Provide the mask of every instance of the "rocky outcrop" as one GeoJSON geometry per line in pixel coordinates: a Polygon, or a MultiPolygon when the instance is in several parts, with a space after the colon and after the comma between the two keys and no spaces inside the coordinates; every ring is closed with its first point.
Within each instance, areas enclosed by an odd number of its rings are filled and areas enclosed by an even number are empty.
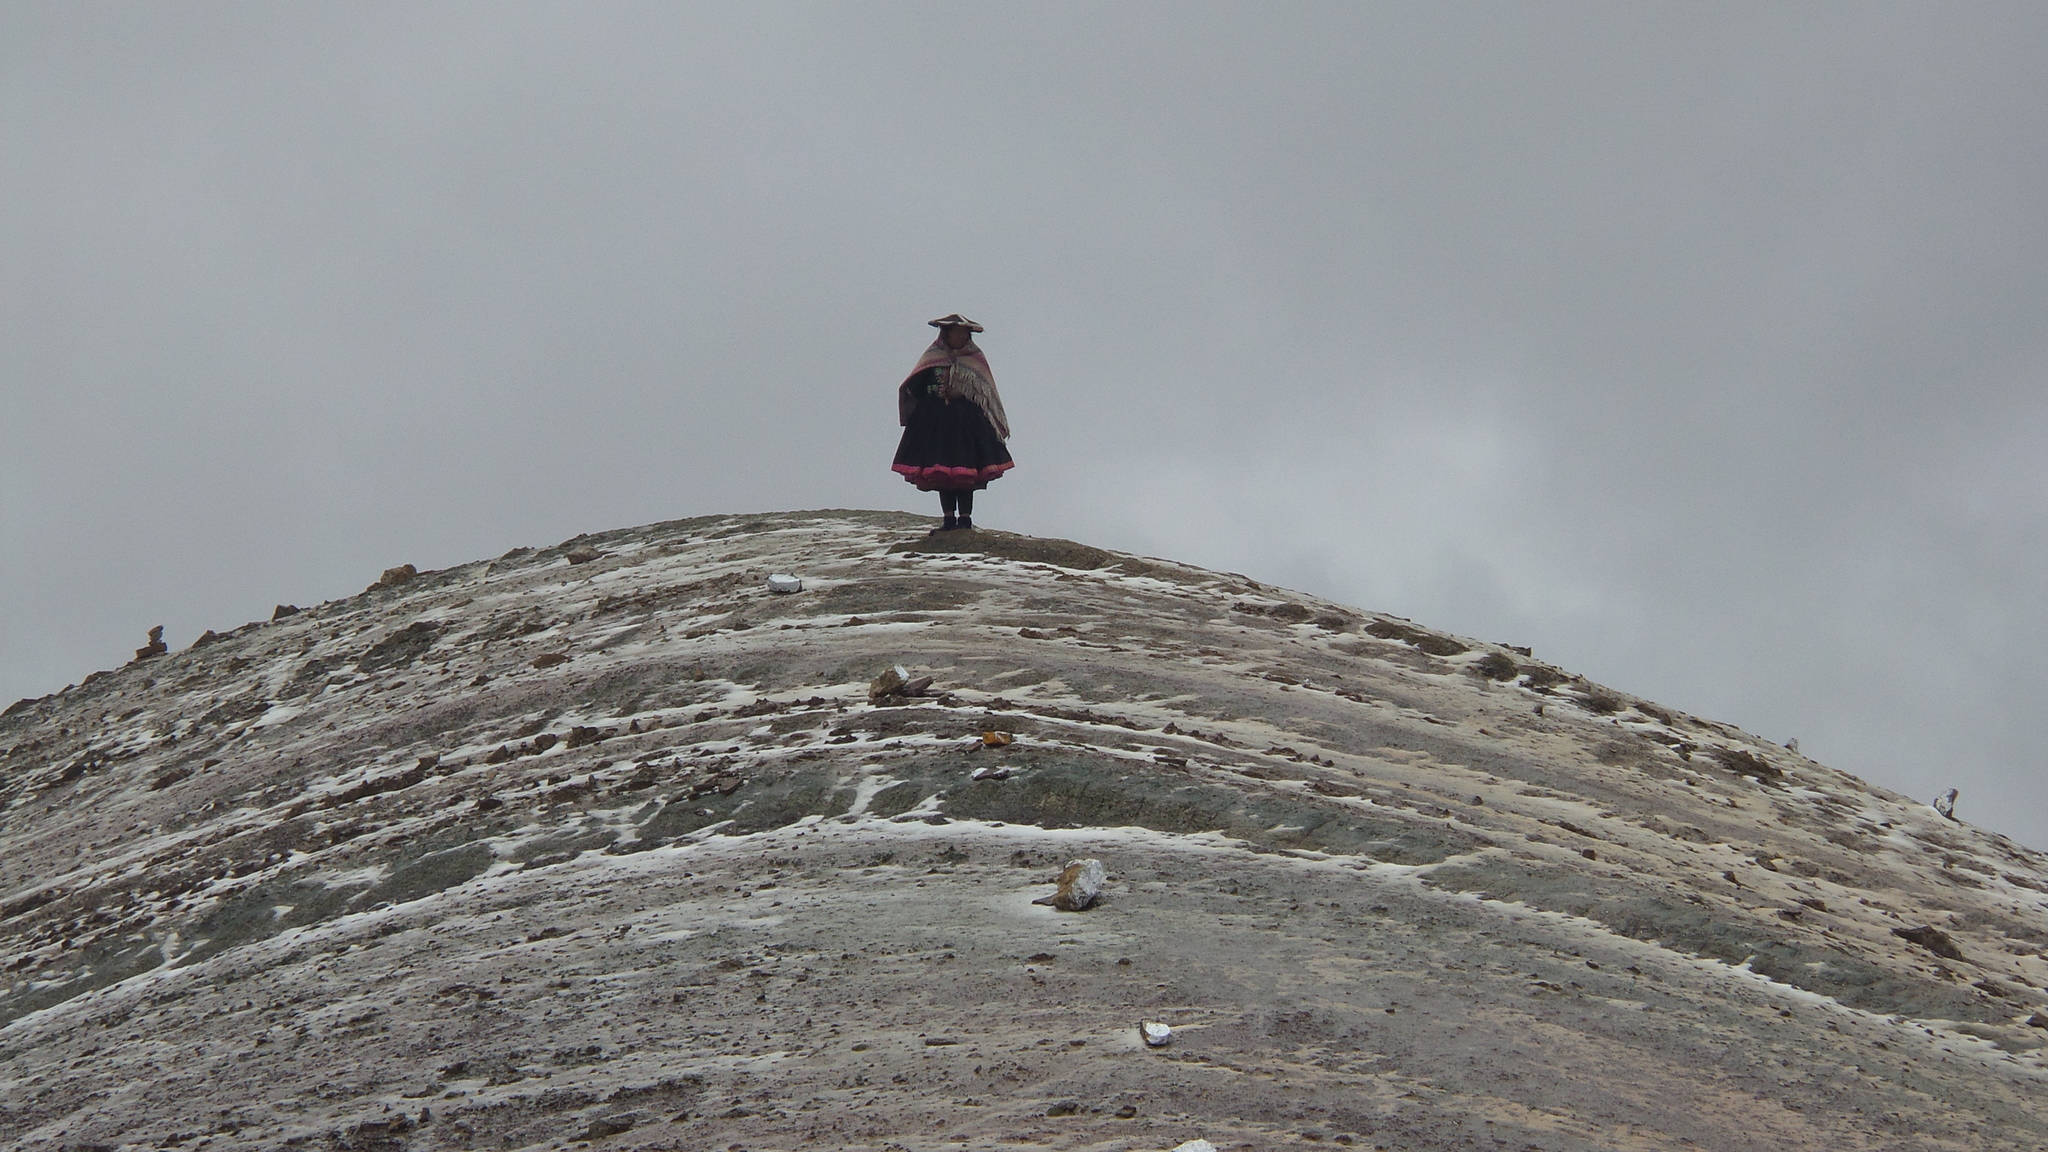
{"type": "Polygon", "coordinates": [[[169,651],[168,646],[163,639],[164,626],[160,625],[151,628],[148,633],[148,640],[145,646],[135,651],[134,661],[138,662],[165,654],[169,651]]]}
{"type": "Polygon", "coordinates": [[[1578,1148],[2041,1147],[2048,882],[2041,855],[1738,730],[1603,687],[1516,649],[1166,561],[985,530],[928,537],[918,516],[837,512],[705,518],[608,533],[378,585],[351,599],[285,612],[5,710],[0,730],[0,1138],[13,1147],[528,1148],[584,1139],[604,1148],[1297,1146],[1578,1148]],[[1063,875],[1093,894],[1081,916],[1037,904],[1063,875]]]}

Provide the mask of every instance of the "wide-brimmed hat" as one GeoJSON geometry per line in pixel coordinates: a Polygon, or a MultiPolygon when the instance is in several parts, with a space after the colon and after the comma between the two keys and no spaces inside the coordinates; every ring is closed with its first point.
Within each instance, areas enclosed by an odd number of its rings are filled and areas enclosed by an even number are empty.
{"type": "Polygon", "coordinates": [[[952,326],[966,327],[970,332],[979,333],[986,331],[983,326],[958,314],[954,313],[928,322],[930,326],[941,328],[952,326]]]}

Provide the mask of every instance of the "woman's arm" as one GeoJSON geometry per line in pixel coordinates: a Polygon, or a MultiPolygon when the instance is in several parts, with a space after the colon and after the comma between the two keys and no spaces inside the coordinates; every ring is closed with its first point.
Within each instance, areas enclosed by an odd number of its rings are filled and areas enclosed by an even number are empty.
{"type": "Polygon", "coordinates": [[[946,374],[945,367],[932,367],[914,373],[899,386],[899,425],[907,425],[911,414],[920,402],[928,396],[934,396],[948,401],[959,395],[944,381],[946,374]]]}
{"type": "Polygon", "coordinates": [[[934,390],[934,369],[926,369],[914,373],[905,379],[898,387],[899,426],[907,426],[912,414],[925,395],[934,390]]]}

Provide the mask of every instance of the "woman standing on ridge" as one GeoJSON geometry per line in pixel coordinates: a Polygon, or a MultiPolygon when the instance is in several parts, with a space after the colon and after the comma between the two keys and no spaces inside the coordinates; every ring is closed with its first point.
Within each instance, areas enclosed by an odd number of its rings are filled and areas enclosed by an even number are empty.
{"type": "Polygon", "coordinates": [[[939,491],[944,520],[938,532],[972,528],[973,494],[1015,465],[1005,445],[1010,430],[987,358],[973,342],[973,334],[984,331],[982,326],[955,313],[929,322],[941,332],[898,388],[899,423],[904,428],[892,469],[923,491],[939,491]]]}

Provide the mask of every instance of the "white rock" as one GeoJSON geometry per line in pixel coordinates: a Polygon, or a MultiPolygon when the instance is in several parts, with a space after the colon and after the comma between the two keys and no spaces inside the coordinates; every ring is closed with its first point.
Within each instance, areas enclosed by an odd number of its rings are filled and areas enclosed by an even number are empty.
{"type": "Polygon", "coordinates": [[[1071,861],[1057,878],[1057,892],[1033,901],[1034,904],[1049,905],[1059,910],[1077,912],[1089,908],[1098,897],[1106,880],[1106,869],[1098,859],[1071,861]]]}
{"type": "Polygon", "coordinates": [[[1153,1022],[1141,1022],[1139,1029],[1145,1044],[1149,1047],[1162,1047],[1171,1042],[1173,1035],[1171,1028],[1163,1023],[1153,1022]]]}
{"type": "Polygon", "coordinates": [[[793,575],[783,574],[772,574],[768,577],[767,586],[771,592],[788,594],[802,591],[804,586],[800,578],[793,575]]]}
{"type": "Polygon", "coordinates": [[[1215,1146],[1205,1139],[1196,1138],[1176,1146],[1170,1152],[1217,1152],[1215,1146]]]}
{"type": "Polygon", "coordinates": [[[1951,820],[1956,820],[1953,811],[1959,794],[1957,789],[1951,788],[1935,799],[1932,806],[1942,816],[1951,820]]]}

